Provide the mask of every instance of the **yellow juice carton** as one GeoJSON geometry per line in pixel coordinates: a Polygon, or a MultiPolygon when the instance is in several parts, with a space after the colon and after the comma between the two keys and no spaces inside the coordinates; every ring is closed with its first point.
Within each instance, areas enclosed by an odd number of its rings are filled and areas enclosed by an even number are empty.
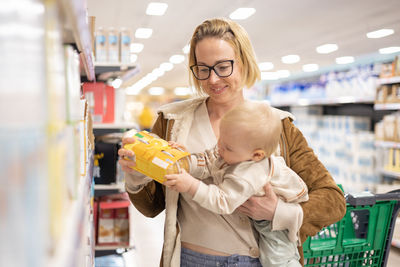
{"type": "Polygon", "coordinates": [[[182,168],[189,172],[189,157],[190,153],[182,150],[173,148],[168,145],[168,142],[151,134],[146,131],[141,131],[132,136],[136,139],[134,143],[125,145],[124,148],[131,150],[135,153],[136,166],[132,168],[161,183],[165,181],[164,177],[166,174],[179,173],[182,168]]]}

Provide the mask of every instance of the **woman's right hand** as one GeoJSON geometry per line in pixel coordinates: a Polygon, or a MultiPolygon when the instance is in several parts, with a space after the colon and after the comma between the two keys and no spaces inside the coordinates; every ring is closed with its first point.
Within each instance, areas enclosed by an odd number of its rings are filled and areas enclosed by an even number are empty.
{"type": "Polygon", "coordinates": [[[125,137],[123,138],[122,139],[122,147],[118,150],[118,154],[120,158],[118,162],[120,164],[121,168],[124,172],[131,173],[137,172],[132,168],[136,166],[135,157],[135,155],[133,151],[124,148],[125,144],[130,144],[135,142],[135,138],[133,137],[125,137]]]}

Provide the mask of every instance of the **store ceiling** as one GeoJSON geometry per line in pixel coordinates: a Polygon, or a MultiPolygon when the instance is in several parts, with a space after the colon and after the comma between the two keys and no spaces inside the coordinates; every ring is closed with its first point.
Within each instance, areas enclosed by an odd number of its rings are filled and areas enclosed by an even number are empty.
{"type": "MultiPolygon", "coordinates": [[[[228,17],[231,12],[240,7],[252,7],[256,9],[256,13],[244,21],[238,21],[248,32],[256,53],[259,62],[270,61],[275,65],[274,71],[285,69],[295,73],[301,72],[302,64],[317,63],[322,67],[334,65],[336,56],[353,56],[357,58],[377,52],[379,48],[394,46],[400,46],[400,0],[336,0],[332,1],[324,0],[255,0],[251,1],[233,0],[156,0],[169,4],[164,16],[150,16],[145,14],[148,3],[153,1],[133,0],[88,0],[88,15],[96,17],[96,27],[113,27],[117,28],[126,27],[134,33],[137,28],[146,27],[154,29],[150,39],[138,39],[133,41],[144,44],[144,50],[138,54],[137,62],[141,71],[128,83],[134,83],[175,54],[183,54],[182,49],[189,41],[195,27],[207,18],[218,17],[228,17]],[[379,39],[367,39],[365,33],[382,28],[394,28],[395,34],[379,39]],[[326,43],[335,43],[339,46],[338,50],[330,54],[319,54],[315,51],[316,47],[326,43]],[[281,63],[281,57],[290,54],[296,54],[300,56],[300,62],[290,65],[281,63]]],[[[180,86],[188,86],[187,61],[186,60],[148,86],[160,86],[170,89],[180,86]]]]}

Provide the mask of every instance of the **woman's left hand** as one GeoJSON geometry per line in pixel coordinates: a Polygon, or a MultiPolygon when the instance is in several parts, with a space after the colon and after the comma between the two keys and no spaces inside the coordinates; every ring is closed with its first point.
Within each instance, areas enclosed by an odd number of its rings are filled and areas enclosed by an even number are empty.
{"type": "Polygon", "coordinates": [[[237,210],[255,220],[265,220],[272,221],[274,216],[276,207],[278,202],[278,197],[273,190],[271,185],[268,183],[264,186],[265,196],[254,196],[250,197],[247,201],[237,208],[237,210]]]}

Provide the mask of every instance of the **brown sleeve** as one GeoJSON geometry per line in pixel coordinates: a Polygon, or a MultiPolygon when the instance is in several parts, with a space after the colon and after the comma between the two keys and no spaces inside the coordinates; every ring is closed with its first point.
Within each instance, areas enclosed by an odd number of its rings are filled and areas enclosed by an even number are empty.
{"type": "MultiPolygon", "coordinates": [[[[153,180],[146,185],[142,190],[135,194],[129,194],[130,199],[133,205],[144,215],[148,217],[155,217],[165,209],[165,201],[163,185],[153,180]]],[[[162,114],[160,114],[155,123],[152,129],[152,132],[165,139],[167,121],[164,119],[162,114]]]]}
{"type": "Polygon", "coordinates": [[[301,177],[307,185],[309,192],[309,200],[300,204],[303,209],[303,223],[300,229],[300,236],[302,244],[306,240],[307,236],[313,236],[319,232],[322,228],[338,221],[345,215],[346,209],[346,202],[343,193],[337,185],[328,171],[318,159],[302,134],[288,118],[283,120],[284,141],[288,155],[286,164],[301,177]]]}

